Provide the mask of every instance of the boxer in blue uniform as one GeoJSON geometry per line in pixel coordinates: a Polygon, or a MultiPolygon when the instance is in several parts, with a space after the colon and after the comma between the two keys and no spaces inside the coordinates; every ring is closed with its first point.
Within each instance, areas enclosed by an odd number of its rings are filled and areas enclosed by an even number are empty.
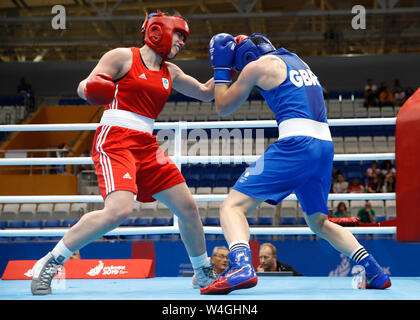
{"type": "Polygon", "coordinates": [[[330,189],[334,149],[327,120],[325,104],[319,80],[306,63],[297,56],[283,48],[277,50],[263,34],[254,34],[249,37],[241,35],[234,38],[231,34],[222,33],[214,36],[210,41],[209,50],[210,59],[214,72],[216,110],[222,117],[231,114],[245,102],[254,86],[258,89],[275,115],[279,131],[279,139],[267,148],[266,152],[242,174],[223,203],[220,210],[220,219],[224,234],[229,246],[229,266],[222,277],[209,286],[201,289],[201,294],[226,294],[234,290],[254,287],[257,283],[257,277],[252,264],[249,243],[249,227],[245,215],[264,201],[276,205],[294,191],[304,212],[306,223],[314,233],[328,241],[333,247],[359,264],[365,267],[367,288],[384,289],[391,285],[389,277],[373,258],[347,229],[328,220],[328,212],[327,202],[330,189]],[[231,85],[231,68],[240,73],[237,80],[231,85]]]}

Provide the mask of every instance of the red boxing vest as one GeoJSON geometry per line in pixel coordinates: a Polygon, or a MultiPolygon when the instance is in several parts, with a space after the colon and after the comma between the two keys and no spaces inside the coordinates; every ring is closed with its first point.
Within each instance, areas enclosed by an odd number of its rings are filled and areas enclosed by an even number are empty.
{"type": "Polygon", "coordinates": [[[140,49],[135,47],[131,47],[132,55],[132,65],[129,71],[123,78],[116,82],[116,88],[114,100],[110,104],[105,107],[105,110],[114,109],[129,111],[149,118],[156,119],[163,108],[170,95],[172,85],[170,73],[165,62],[163,60],[159,71],[153,71],[148,69],[144,64],[140,54],[140,49]]]}

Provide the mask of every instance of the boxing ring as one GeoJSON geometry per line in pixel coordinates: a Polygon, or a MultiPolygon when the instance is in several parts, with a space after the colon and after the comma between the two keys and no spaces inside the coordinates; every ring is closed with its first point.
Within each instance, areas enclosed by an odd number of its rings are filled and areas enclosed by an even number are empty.
{"type": "MultiPolygon", "coordinates": [[[[420,278],[392,278],[392,287],[388,290],[356,290],[351,288],[351,277],[259,277],[259,285],[252,289],[235,291],[226,296],[201,296],[196,289],[192,289],[190,278],[178,277],[174,278],[158,277],[153,279],[78,280],[72,279],[66,280],[66,290],[55,289],[53,295],[45,296],[31,296],[29,288],[30,280],[14,280],[0,281],[0,300],[18,299],[65,300],[69,299],[86,300],[98,299],[105,300],[238,300],[398,300],[420,299],[420,278]]],[[[155,123],[155,130],[170,129],[175,131],[175,142],[174,156],[170,157],[180,169],[182,164],[233,162],[254,162],[260,155],[190,156],[182,156],[182,132],[189,129],[236,128],[268,128],[277,127],[275,120],[262,120],[258,121],[182,122],[155,123]]],[[[104,201],[100,195],[47,195],[43,196],[0,196],[0,203],[52,203],[69,202],[98,203],[104,201]]],[[[0,158],[0,166],[17,165],[64,165],[93,164],[91,157],[77,157],[55,158],[44,157],[40,158],[0,158]]],[[[95,130],[100,124],[44,124],[0,125],[0,131],[48,131],[95,130]]],[[[106,234],[106,236],[179,233],[177,218],[174,216],[173,225],[158,227],[119,227],[106,234]]],[[[63,236],[68,228],[44,228],[42,229],[8,229],[0,230],[0,237],[40,237],[63,236]]],[[[314,233],[307,227],[278,227],[250,227],[251,235],[310,235],[314,233]]],[[[396,118],[369,118],[367,119],[329,119],[329,126],[396,125],[396,118]]],[[[396,193],[362,193],[360,194],[329,194],[328,200],[396,200],[396,193]]],[[[333,161],[388,160],[395,160],[395,153],[371,153],[367,154],[336,154],[333,161]]],[[[345,227],[354,234],[383,234],[394,235],[398,232],[395,226],[381,226],[379,227],[345,227]]],[[[201,195],[193,194],[194,199],[198,202],[222,202],[228,195],[212,194],[201,195]]],[[[204,233],[209,234],[223,234],[221,227],[204,226],[204,233]]],[[[291,194],[284,201],[298,200],[295,195],[291,194]]]]}
{"type": "MultiPolygon", "coordinates": [[[[155,123],[155,130],[170,129],[175,130],[174,149],[174,154],[171,158],[180,169],[182,164],[233,162],[253,162],[258,159],[260,155],[187,156],[182,156],[182,131],[189,129],[258,128],[268,128],[277,127],[275,120],[261,120],[257,121],[248,121],[196,122],[192,123],[182,122],[155,123]]],[[[81,202],[86,203],[103,202],[101,195],[73,195],[65,196],[48,195],[44,196],[0,196],[0,203],[40,203],[81,202]]],[[[55,158],[43,157],[39,158],[8,158],[0,159],[0,166],[15,165],[64,165],[93,164],[91,157],[77,157],[55,158]]],[[[100,124],[28,124],[24,125],[0,125],[0,131],[44,131],[95,130],[100,124]]],[[[106,234],[111,236],[126,235],[179,233],[176,216],[174,216],[174,226],[152,227],[129,227],[117,228],[106,234]]],[[[0,230],[0,237],[25,236],[36,236],[40,237],[63,236],[68,229],[47,228],[45,229],[24,229],[0,230]]],[[[339,119],[329,120],[329,126],[370,125],[395,125],[397,118],[370,118],[368,119],[339,119]]],[[[275,234],[279,235],[283,234],[306,235],[314,233],[307,227],[280,227],[260,228],[250,227],[251,235],[275,234]]],[[[396,200],[395,193],[363,193],[359,194],[330,194],[328,200],[362,200],[366,199],[377,200],[396,200]]],[[[395,153],[370,153],[368,154],[336,154],[333,161],[387,160],[395,160],[395,153]]],[[[364,234],[368,233],[379,234],[396,234],[396,227],[347,227],[353,234],[364,234]]],[[[197,202],[224,201],[227,195],[206,194],[208,195],[192,195],[197,202]]],[[[205,226],[203,231],[207,234],[223,234],[221,227],[213,227],[205,226]]],[[[291,194],[283,201],[297,200],[295,195],[291,194]]]]}

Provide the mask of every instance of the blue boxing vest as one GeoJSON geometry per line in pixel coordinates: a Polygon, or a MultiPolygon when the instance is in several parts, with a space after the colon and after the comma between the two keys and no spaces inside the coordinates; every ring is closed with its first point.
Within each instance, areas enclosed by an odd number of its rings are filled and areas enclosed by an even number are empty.
{"type": "Polygon", "coordinates": [[[278,124],[285,120],[293,118],[304,118],[326,123],[327,121],[326,113],[327,113],[323,95],[323,91],[318,79],[308,67],[303,62],[298,56],[282,48],[268,54],[275,55],[282,59],[287,65],[287,79],[280,85],[270,90],[266,91],[257,86],[259,91],[266,101],[268,105],[275,115],[275,118],[278,124]]]}

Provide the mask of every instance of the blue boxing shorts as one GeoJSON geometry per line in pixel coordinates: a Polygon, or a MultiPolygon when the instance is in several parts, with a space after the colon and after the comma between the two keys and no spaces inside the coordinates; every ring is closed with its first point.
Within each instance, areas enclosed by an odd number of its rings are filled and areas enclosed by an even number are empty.
{"type": "Polygon", "coordinates": [[[334,147],[332,141],[320,140],[315,138],[304,136],[294,136],[278,140],[267,148],[266,152],[255,162],[244,171],[232,188],[251,197],[264,200],[270,204],[276,205],[293,192],[295,192],[303,210],[308,215],[319,212],[329,214],[327,203],[330,190],[333,165],[334,147]]]}

